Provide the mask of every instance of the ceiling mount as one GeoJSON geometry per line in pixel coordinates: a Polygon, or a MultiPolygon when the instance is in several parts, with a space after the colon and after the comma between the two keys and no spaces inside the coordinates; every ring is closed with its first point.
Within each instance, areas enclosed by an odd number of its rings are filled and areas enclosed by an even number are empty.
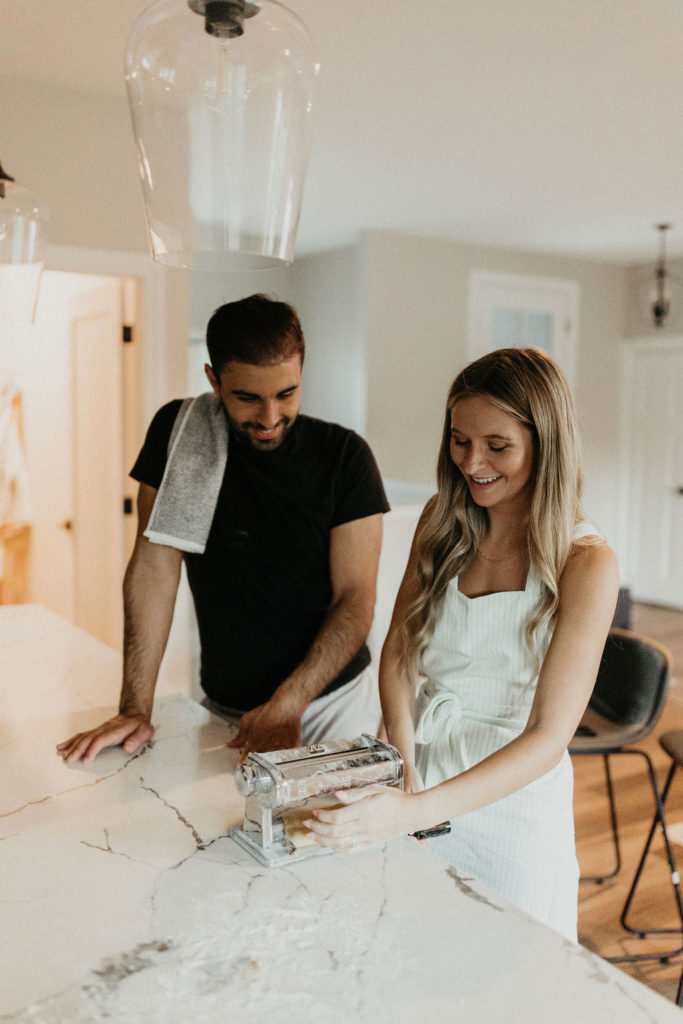
{"type": "Polygon", "coordinates": [[[259,10],[258,6],[245,0],[188,0],[188,5],[195,13],[205,16],[205,30],[208,34],[221,38],[234,38],[242,35],[244,31],[243,21],[257,14],[259,10]]]}

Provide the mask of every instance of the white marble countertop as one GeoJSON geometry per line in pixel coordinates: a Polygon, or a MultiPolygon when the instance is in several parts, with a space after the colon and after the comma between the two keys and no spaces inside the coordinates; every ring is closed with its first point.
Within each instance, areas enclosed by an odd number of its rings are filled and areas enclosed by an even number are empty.
{"type": "Polygon", "coordinates": [[[230,777],[237,755],[223,747],[231,728],[186,697],[162,697],[155,711],[155,744],[133,758],[119,749],[104,751],[92,765],[66,766],[54,751],[56,742],[103,717],[117,701],[120,668],[118,655],[37,605],[0,608],[0,655],[2,667],[2,723],[0,727],[0,934],[0,1021],[58,1024],[176,1024],[234,1021],[265,1022],[443,1022],[524,1024],[682,1021],[680,1010],[602,960],[529,919],[410,839],[354,854],[319,857],[282,868],[264,869],[225,834],[241,818],[242,804],[230,777]]]}

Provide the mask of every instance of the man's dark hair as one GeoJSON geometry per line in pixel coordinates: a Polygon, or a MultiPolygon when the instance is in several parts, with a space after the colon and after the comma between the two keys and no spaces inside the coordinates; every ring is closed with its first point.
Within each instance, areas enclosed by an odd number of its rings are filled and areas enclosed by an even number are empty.
{"type": "Polygon", "coordinates": [[[240,300],[225,304],[215,311],[207,324],[206,341],[212,368],[218,377],[226,364],[233,361],[257,365],[268,365],[281,362],[299,353],[303,364],[305,349],[303,333],[296,311],[287,303],[274,300],[263,294],[255,294],[240,300]]]}

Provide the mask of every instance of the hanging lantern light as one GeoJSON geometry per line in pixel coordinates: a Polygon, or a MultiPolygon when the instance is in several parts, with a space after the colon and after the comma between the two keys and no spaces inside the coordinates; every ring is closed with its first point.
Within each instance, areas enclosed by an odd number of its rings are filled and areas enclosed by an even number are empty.
{"type": "Polygon", "coordinates": [[[312,57],[307,29],[296,15],[273,0],[157,0],[134,25],[126,53],[126,78],[153,258],[167,265],[215,271],[261,269],[292,263],[311,139],[311,113],[313,89],[318,67],[312,57]]]}
{"type": "Polygon", "coordinates": [[[662,327],[669,315],[671,308],[671,302],[670,291],[666,266],[665,233],[673,226],[668,223],[661,223],[655,226],[660,233],[660,254],[655,268],[654,279],[651,297],[651,313],[655,327],[662,327]]]}
{"type": "Polygon", "coordinates": [[[45,244],[45,226],[48,220],[47,210],[34,192],[17,183],[0,165],[0,321],[32,323],[34,318],[43,264],[45,244]]]}

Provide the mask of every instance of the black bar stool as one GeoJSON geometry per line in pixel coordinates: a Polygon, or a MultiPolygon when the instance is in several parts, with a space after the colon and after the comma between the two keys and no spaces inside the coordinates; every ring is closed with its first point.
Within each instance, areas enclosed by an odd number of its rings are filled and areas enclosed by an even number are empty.
{"type": "MultiPolygon", "coordinates": [[[[599,755],[603,759],[615,854],[615,866],[595,876],[582,877],[582,881],[602,882],[617,875],[621,865],[618,827],[610,760],[614,756],[636,756],[644,761],[655,807],[654,818],[640,862],[620,916],[620,921],[625,930],[642,938],[650,934],[675,934],[680,936],[680,943],[675,949],[605,958],[614,963],[660,960],[665,963],[683,952],[683,904],[678,873],[665,824],[664,803],[677,764],[683,765],[683,730],[665,734],[660,742],[673,761],[664,790],[660,793],[653,764],[647,752],[636,745],[652,733],[660,717],[666,698],[671,658],[668,650],[654,640],[620,628],[612,628],[608,637],[592,695],[580,725],[569,746],[571,756],[599,755]],[[628,922],[627,917],[657,825],[661,827],[680,925],[675,928],[635,927],[628,922]]],[[[683,995],[683,976],[677,996],[678,1006],[683,995]]]]}
{"type": "Polygon", "coordinates": [[[652,733],[661,715],[666,698],[671,658],[668,650],[656,641],[627,630],[613,627],[608,636],[591,697],[580,724],[569,745],[569,753],[573,756],[600,756],[603,762],[606,788],[609,804],[615,858],[614,867],[594,876],[582,876],[581,881],[603,882],[615,876],[622,867],[614,789],[609,760],[615,756],[635,756],[644,760],[655,804],[659,801],[659,792],[652,764],[647,752],[635,746],[652,733]]]}
{"type": "MultiPolygon", "coordinates": [[[[621,923],[626,929],[642,938],[651,934],[683,934],[683,911],[681,907],[680,878],[673,859],[663,813],[663,809],[677,768],[683,766],[683,729],[669,730],[659,737],[659,744],[672,760],[661,795],[661,805],[657,809],[628,895],[622,912],[621,923]],[[665,843],[675,897],[681,920],[681,926],[676,928],[634,928],[625,921],[645,864],[658,825],[660,825],[665,843]]],[[[644,954],[627,958],[610,958],[612,962],[660,959],[663,963],[683,952],[683,944],[676,949],[665,953],[655,954],[644,954]]],[[[676,999],[677,1006],[683,1006],[683,971],[679,983],[676,999]]]]}

